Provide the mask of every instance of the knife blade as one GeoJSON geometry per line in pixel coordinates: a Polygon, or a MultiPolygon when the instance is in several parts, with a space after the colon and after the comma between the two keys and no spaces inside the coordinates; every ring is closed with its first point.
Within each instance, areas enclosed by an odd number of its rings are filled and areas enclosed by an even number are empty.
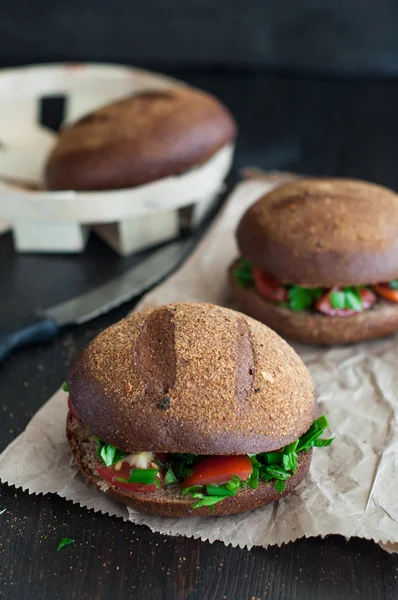
{"type": "Polygon", "coordinates": [[[82,324],[102,314],[143,293],[158,283],[177,268],[189,253],[197,240],[193,238],[183,238],[153,252],[150,256],[120,275],[86,293],[36,313],[28,322],[21,325],[0,331],[0,362],[18,348],[42,342],[54,338],[62,327],[82,324]]]}

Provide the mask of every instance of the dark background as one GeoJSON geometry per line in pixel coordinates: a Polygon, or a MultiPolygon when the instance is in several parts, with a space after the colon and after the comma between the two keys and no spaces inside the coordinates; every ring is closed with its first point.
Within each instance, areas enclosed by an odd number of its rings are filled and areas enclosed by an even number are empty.
{"type": "Polygon", "coordinates": [[[45,62],[83,60],[109,61],[162,68],[199,67],[307,71],[325,74],[349,74],[396,75],[398,71],[398,3],[394,0],[284,0],[74,0],[64,1],[48,0],[22,1],[2,0],[0,11],[0,55],[1,67],[29,62],[45,62]]]}
{"type": "MultiPolygon", "coordinates": [[[[112,2],[106,0],[13,2],[2,0],[0,7],[0,66],[62,61],[112,61],[163,70],[215,94],[230,107],[240,126],[234,169],[250,164],[269,169],[289,169],[304,173],[361,177],[398,189],[397,151],[398,117],[398,2],[353,1],[205,0],[201,1],[151,0],[112,2]]],[[[398,596],[398,556],[387,554],[372,542],[353,538],[349,542],[338,536],[301,540],[278,548],[243,550],[191,539],[160,536],[140,527],[79,508],[54,495],[30,497],[27,493],[2,484],[0,494],[0,542],[0,597],[9,600],[119,599],[180,600],[357,600],[396,600],[398,596]],[[55,552],[62,537],[75,538],[75,544],[55,552]]],[[[0,327],[26,317],[33,309],[59,302],[89,289],[129,267],[137,258],[121,259],[93,235],[85,252],[80,256],[16,255],[10,234],[0,237],[0,327]]],[[[100,318],[61,334],[56,341],[20,351],[0,365],[0,452],[24,429],[34,413],[58,389],[71,362],[94,336],[134,308],[132,302],[100,318]]]]}

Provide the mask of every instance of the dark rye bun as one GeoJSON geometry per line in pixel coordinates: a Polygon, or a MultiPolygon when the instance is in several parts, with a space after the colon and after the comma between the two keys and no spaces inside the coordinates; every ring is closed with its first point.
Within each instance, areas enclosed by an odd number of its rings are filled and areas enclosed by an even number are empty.
{"type": "Polygon", "coordinates": [[[232,294],[240,310],[269,326],[284,337],[303,343],[325,345],[347,344],[382,337],[398,331],[398,305],[381,299],[370,309],[350,317],[333,317],[310,311],[294,312],[288,309],[279,307],[266,299],[253,287],[243,288],[238,285],[234,273],[239,261],[238,259],[231,267],[229,271],[229,283],[232,294]]]}
{"type": "Polygon", "coordinates": [[[236,125],[228,110],[211,95],[194,88],[182,88],[145,92],[106,106],[81,119],[76,123],[62,130],[57,143],[50,155],[47,163],[45,177],[47,189],[106,190],[133,187],[173,175],[177,175],[204,163],[226,144],[232,142],[236,136],[236,125]]]}
{"type": "Polygon", "coordinates": [[[398,277],[398,195],[383,187],[362,181],[345,179],[302,179],[282,185],[261,198],[247,210],[240,222],[237,232],[237,239],[241,254],[256,266],[279,278],[282,282],[297,284],[302,286],[325,287],[368,284],[388,281],[398,277]]]}
{"type": "Polygon", "coordinates": [[[192,509],[192,505],[196,502],[193,498],[181,495],[181,485],[172,485],[152,493],[144,494],[128,492],[109,484],[96,473],[96,468],[101,464],[96,455],[97,446],[94,437],[84,425],[72,417],[69,412],[67,423],[67,435],[75,461],[85,478],[96,485],[100,490],[119,502],[144,512],[175,518],[205,516],[224,516],[252,510],[280,499],[293,491],[303,479],[309,470],[312,456],[312,450],[298,455],[298,469],[296,474],[285,481],[286,487],[282,494],[275,490],[273,482],[260,481],[257,489],[246,488],[239,491],[235,497],[228,497],[221,502],[214,505],[214,514],[209,506],[192,509]]]}
{"type": "Polygon", "coordinates": [[[273,331],[256,321],[235,311],[208,304],[181,303],[149,309],[135,314],[106,329],[89,344],[72,367],[68,379],[70,401],[78,416],[93,433],[101,439],[127,452],[147,451],[204,454],[244,454],[275,450],[293,441],[309,429],[316,415],[313,386],[309,372],[295,351],[273,331]]]}

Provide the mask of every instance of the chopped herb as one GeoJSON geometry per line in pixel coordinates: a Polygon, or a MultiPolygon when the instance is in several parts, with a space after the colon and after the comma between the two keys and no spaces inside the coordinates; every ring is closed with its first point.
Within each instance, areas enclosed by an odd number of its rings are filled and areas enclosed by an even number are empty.
{"type": "Polygon", "coordinates": [[[307,451],[313,446],[315,442],[322,434],[328,426],[328,422],[325,416],[323,416],[316,420],[315,420],[310,428],[304,435],[299,438],[299,442],[296,449],[297,452],[303,451],[307,451]]]}
{"type": "Polygon", "coordinates": [[[248,486],[253,489],[257,489],[258,487],[259,474],[260,472],[258,468],[253,468],[252,474],[251,474],[246,483],[247,483],[248,486]]]}
{"type": "Polygon", "coordinates": [[[283,453],[283,466],[286,471],[292,471],[292,473],[296,473],[297,469],[297,454],[296,452],[292,452],[287,454],[283,453]]]}
{"type": "Polygon", "coordinates": [[[71,544],[75,542],[75,540],[70,538],[63,538],[58,545],[57,550],[58,551],[65,546],[71,544]]]}
{"type": "Polygon", "coordinates": [[[244,288],[249,286],[253,283],[253,279],[252,268],[251,263],[245,259],[242,259],[239,263],[233,274],[234,274],[236,281],[239,286],[244,288]]]}
{"type": "Polygon", "coordinates": [[[271,465],[271,466],[265,468],[266,473],[270,475],[274,478],[280,480],[285,480],[287,479],[292,475],[289,473],[283,468],[279,466],[275,465],[271,465]]]}
{"type": "Polygon", "coordinates": [[[313,446],[316,447],[326,447],[330,445],[331,445],[335,438],[330,438],[328,439],[317,439],[313,442],[313,446]]]}
{"type": "Polygon", "coordinates": [[[390,281],[388,285],[389,285],[390,289],[397,290],[398,290],[398,279],[390,281]]]}
{"type": "Polygon", "coordinates": [[[277,465],[282,463],[283,458],[283,454],[280,452],[269,452],[268,454],[267,452],[265,456],[266,460],[266,464],[270,465],[277,464],[277,465]]]}
{"type": "Polygon", "coordinates": [[[296,449],[299,442],[298,438],[297,440],[286,446],[285,445],[284,451],[283,449],[284,454],[289,454],[297,451],[296,450],[296,449]]]}
{"type": "Polygon", "coordinates": [[[202,506],[210,506],[220,502],[225,499],[225,496],[204,496],[200,499],[194,504],[192,506],[193,509],[198,508],[202,506]]]}
{"type": "Polygon", "coordinates": [[[181,482],[188,477],[193,473],[191,467],[198,458],[196,455],[192,454],[170,453],[169,456],[169,464],[172,468],[177,480],[181,482]]]}
{"type": "Polygon", "coordinates": [[[243,486],[245,482],[242,482],[242,481],[238,476],[234,475],[232,475],[231,479],[225,484],[226,488],[233,491],[238,489],[243,486]]]}
{"type": "Polygon", "coordinates": [[[331,306],[335,309],[345,309],[346,307],[346,303],[345,292],[343,291],[335,291],[330,294],[330,302],[331,306]]]}
{"type": "Polygon", "coordinates": [[[159,469],[140,469],[136,468],[131,471],[128,483],[151,484],[153,484],[155,481],[159,472],[159,469]]]}
{"type": "Polygon", "coordinates": [[[284,489],[285,491],[286,484],[283,482],[285,481],[277,480],[274,485],[274,487],[279,493],[283,493],[284,489]]]}
{"type": "Polygon", "coordinates": [[[323,292],[323,288],[303,288],[299,286],[291,285],[288,289],[288,296],[289,300],[288,307],[295,312],[303,310],[312,307],[316,300],[317,300],[322,296],[323,292]]]}
{"type": "Polygon", "coordinates": [[[69,392],[68,384],[65,380],[62,385],[62,390],[65,392],[69,392]]]}
{"type": "Polygon", "coordinates": [[[164,480],[165,485],[169,485],[171,484],[178,483],[178,480],[173,471],[171,467],[169,467],[165,475],[164,480]]]}
{"type": "Polygon", "coordinates": [[[357,312],[362,312],[362,306],[361,287],[344,287],[344,289],[342,290],[335,291],[330,294],[330,302],[331,306],[335,309],[342,310],[353,310],[357,312]]]}
{"type": "Polygon", "coordinates": [[[96,438],[97,444],[97,456],[102,459],[105,465],[109,467],[125,458],[126,454],[124,451],[120,450],[109,444],[106,444],[98,438],[96,438]]]}
{"type": "Polygon", "coordinates": [[[226,485],[206,485],[205,488],[206,488],[206,492],[208,496],[235,496],[238,488],[236,487],[233,489],[228,489],[226,485]]]}
{"type": "Polygon", "coordinates": [[[260,477],[266,481],[269,481],[273,479],[273,475],[269,473],[265,467],[262,467],[260,470],[260,477]]]}
{"type": "Polygon", "coordinates": [[[358,288],[349,287],[351,288],[344,288],[345,295],[346,299],[346,308],[354,310],[358,312],[362,312],[362,301],[360,293],[358,288]]]}
{"type": "Polygon", "coordinates": [[[203,493],[201,492],[202,488],[202,486],[196,485],[188,487],[182,489],[182,494],[185,495],[190,495],[193,497],[202,497],[203,493]]]}

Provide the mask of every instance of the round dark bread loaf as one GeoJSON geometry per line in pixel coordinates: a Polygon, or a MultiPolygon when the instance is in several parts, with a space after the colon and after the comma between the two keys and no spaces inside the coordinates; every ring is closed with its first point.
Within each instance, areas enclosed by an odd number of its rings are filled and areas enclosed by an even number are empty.
{"type": "Polygon", "coordinates": [[[47,188],[54,190],[106,190],[133,187],[172,175],[178,175],[193,167],[204,163],[226,144],[232,142],[236,136],[236,125],[228,110],[217,100],[207,93],[187,87],[141,93],[101,108],[61,131],[56,145],[50,155],[46,166],[45,179],[47,188]]]}
{"type": "Polygon", "coordinates": [[[102,440],[128,452],[148,451],[205,454],[236,454],[257,453],[278,449],[292,442],[309,429],[316,415],[313,386],[309,372],[295,351],[273,331],[256,321],[235,311],[208,304],[181,303],[149,309],[135,314],[106,329],[90,343],[71,368],[68,379],[70,401],[78,416],[92,432],[102,440]]]}
{"type": "Polygon", "coordinates": [[[243,216],[237,229],[237,240],[242,255],[256,266],[277,277],[283,282],[304,286],[325,287],[368,284],[388,281],[398,277],[398,195],[383,187],[362,181],[345,179],[301,179],[280,186],[258,200],[243,216]]]}
{"type": "Polygon", "coordinates": [[[298,453],[298,471],[284,482],[286,486],[283,493],[279,493],[274,487],[273,482],[260,481],[258,489],[245,488],[239,491],[236,496],[227,498],[214,506],[214,513],[211,507],[207,506],[191,509],[195,501],[192,497],[182,495],[180,485],[172,485],[148,494],[128,492],[109,484],[96,473],[96,468],[101,464],[96,454],[97,446],[94,437],[86,427],[69,413],[67,423],[67,436],[75,460],[84,477],[97,486],[102,491],[114,499],[126,505],[148,513],[169,517],[224,516],[252,510],[282,498],[294,490],[304,478],[309,469],[312,456],[312,451],[298,453]]]}
{"type": "Polygon", "coordinates": [[[398,331],[398,305],[381,299],[370,309],[349,317],[329,316],[313,311],[307,310],[296,312],[278,306],[264,298],[254,287],[242,288],[237,284],[234,272],[239,263],[237,259],[229,269],[229,283],[231,291],[239,309],[256,319],[266,324],[284,337],[303,343],[325,345],[347,344],[382,337],[398,331]]]}

